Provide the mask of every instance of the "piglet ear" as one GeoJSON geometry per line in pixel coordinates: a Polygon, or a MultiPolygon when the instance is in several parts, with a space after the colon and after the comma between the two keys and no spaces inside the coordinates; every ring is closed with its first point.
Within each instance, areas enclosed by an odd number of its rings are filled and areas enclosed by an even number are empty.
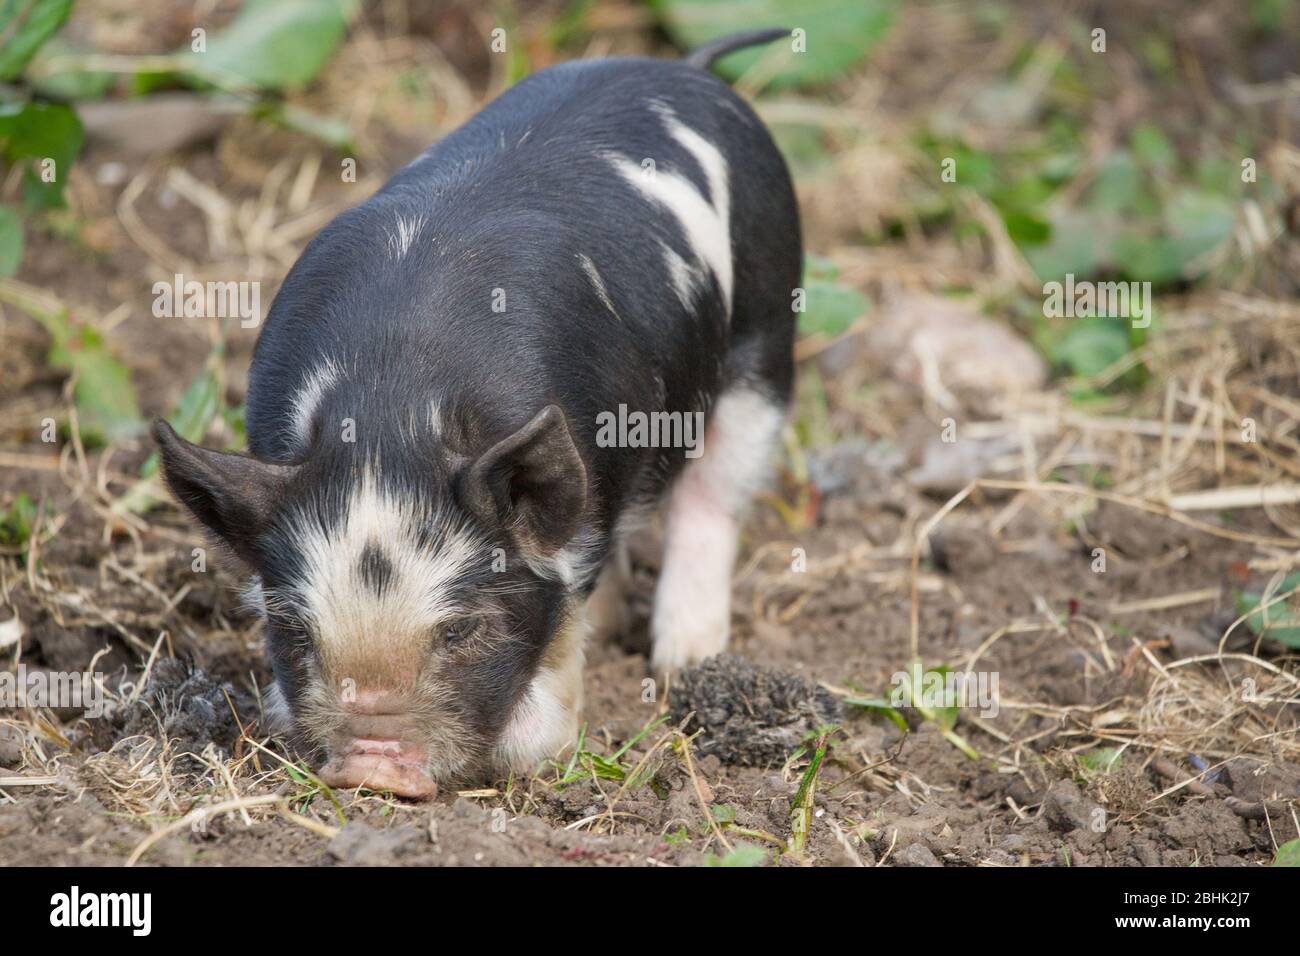
{"type": "Polygon", "coordinates": [[[563,412],[557,405],[548,405],[519,430],[492,446],[469,467],[462,490],[467,508],[485,523],[504,525],[523,550],[545,557],[562,548],[577,531],[581,523],[587,498],[586,469],[573,441],[563,412]]]}
{"type": "Polygon", "coordinates": [[[254,542],[269,524],[284,487],[297,471],[296,467],[262,462],[247,456],[210,450],[186,441],[165,421],[159,419],[154,422],[152,433],[160,451],[164,476],[175,497],[195,518],[218,536],[243,560],[254,563],[254,542]]]}

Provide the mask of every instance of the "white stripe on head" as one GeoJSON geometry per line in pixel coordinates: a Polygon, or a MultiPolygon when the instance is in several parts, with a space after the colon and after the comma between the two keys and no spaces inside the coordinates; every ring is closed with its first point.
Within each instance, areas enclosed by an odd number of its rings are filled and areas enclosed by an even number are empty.
{"type": "Polygon", "coordinates": [[[314,637],[329,675],[394,683],[414,681],[431,644],[433,629],[464,611],[450,593],[450,586],[477,561],[491,560],[486,546],[448,514],[429,514],[419,503],[401,498],[381,488],[372,467],[367,467],[348,500],[346,512],[337,527],[328,527],[308,509],[297,512],[288,527],[288,540],[302,557],[302,574],[280,597],[300,613],[314,637]],[[420,547],[421,532],[442,522],[445,531],[436,548],[420,547]]]}
{"type": "Polygon", "coordinates": [[[310,441],[313,421],[317,410],[326,393],[340,382],[342,375],[341,370],[332,358],[326,358],[322,363],[306,376],[292,404],[292,427],[299,451],[305,450],[310,441]]]}
{"type": "Polygon", "coordinates": [[[711,204],[685,177],[657,168],[650,174],[627,157],[617,154],[606,154],[609,160],[620,174],[648,197],[666,207],[680,222],[686,238],[698,259],[711,269],[719,285],[728,315],[731,310],[733,274],[730,233],[730,206],[727,164],[720,151],[701,135],[683,124],[669,106],[655,101],[651,107],[662,119],[670,136],[689,152],[704,171],[712,200],[711,204]]]}

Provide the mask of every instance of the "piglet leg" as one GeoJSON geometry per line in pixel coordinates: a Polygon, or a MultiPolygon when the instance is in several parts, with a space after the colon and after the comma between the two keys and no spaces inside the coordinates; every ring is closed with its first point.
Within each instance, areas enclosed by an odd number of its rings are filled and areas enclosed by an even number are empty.
{"type": "Polygon", "coordinates": [[[736,554],[739,523],[752,496],[765,483],[784,417],[783,406],[754,389],[736,387],[719,396],[705,434],[702,454],[690,461],[669,491],[666,510],[664,558],[652,615],[653,646],[651,664],[655,671],[662,674],[700,661],[724,651],[729,637],[731,577],[736,554]]]}

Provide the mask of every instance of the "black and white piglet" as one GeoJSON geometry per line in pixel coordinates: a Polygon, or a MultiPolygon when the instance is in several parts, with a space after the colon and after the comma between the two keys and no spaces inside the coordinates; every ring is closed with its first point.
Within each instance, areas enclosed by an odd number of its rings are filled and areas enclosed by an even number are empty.
{"type": "Polygon", "coordinates": [[[284,281],[256,345],[247,400],[248,457],[190,445],[162,421],[154,426],[167,481],[179,501],[249,567],[266,613],[266,636],[275,682],[267,703],[284,730],[321,759],[326,782],[426,797],[442,782],[532,767],[574,740],[581,707],[584,639],[617,626],[621,604],[615,553],[628,528],[663,504],[666,546],[652,619],[654,669],[667,672],[725,649],[738,517],[769,471],[792,388],[793,292],[801,277],[800,225],[788,170],[752,109],[706,69],[720,55],[785,34],[769,30],[718,41],[681,62],[617,58],[559,65],[527,78],[403,169],[371,199],[339,216],[312,241],[284,281]]]}

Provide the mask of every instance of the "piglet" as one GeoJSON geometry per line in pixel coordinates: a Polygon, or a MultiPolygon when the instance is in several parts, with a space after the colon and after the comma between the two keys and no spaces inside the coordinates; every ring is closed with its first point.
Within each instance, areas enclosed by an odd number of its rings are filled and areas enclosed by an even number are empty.
{"type": "Polygon", "coordinates": [[[786,35],[765,30],[717,41],[679,63],[637,58],[575,62],[548,68],[522,81],[405,167],[371,198],[337,217],[310,243],[280,288],[255,346],[247,402],[248,455],[224,453],[187,443],[162,420],[154,425],[166,480],[176,498],[249,571],[275,682],[264,700],[269,722],[319,761],[325,782],[427,799],[440,785],[533,768],[574,741],[581,713],[585,639],[617,627],[621,609],[618,551],[630,530],[662,507],[665,545],[652,616],[652,668],[665,673],[719,653],[727,645],[738,520],[770,471],[793,385],[794,297],[801,272],[800,223],[788,171],[768,132],[743,100],[706,70],[721,55],[786,35]]]}

